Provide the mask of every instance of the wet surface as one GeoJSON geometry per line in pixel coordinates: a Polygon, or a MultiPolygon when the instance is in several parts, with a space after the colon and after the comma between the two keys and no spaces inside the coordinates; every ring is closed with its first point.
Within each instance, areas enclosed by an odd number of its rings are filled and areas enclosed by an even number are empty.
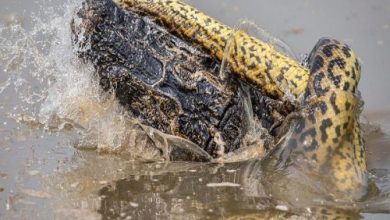
{"type": "MultiPolygon", "coordinates": [[[[74,10],[82,1],[19,1],[6,1],[0,9],[0,177],[0,218],[9,219],[69,219],[131,218],[174,219],[226,218],[230,216],[256,213],[261,217],[274,216],[293,217],[300,200],[292,206],[272,201],[265,188],[259,187],[261,179],[256,174],[258,162],[254,161],[224,165],[189,163],[140,163],[113,154],[99,154],[94,151],[78,150],[74,148],[79,142],[79,130],[72,124],[53,118],[53,112],[60,117],[75,120],[83,127],[88,126],[98,134],[89,137],[100,137],[97,144],[113,146],[108,134],[113,125],[105,122],[110,121],[118,111],[117,107],[96,97],[96,85],[89,80],[90,68],[75,64],[71,47],[69,23],[74,10]],[[92,118],[97,118],[93,124],[87,123],[92,118]],[[100,109],[99,114],[89,111],[100,109]]],[[[386,1],[326,1],[297,1],[291,2],[239,1],[211,1],[213,2],[189,1],[193,5],[232,26],[239,24],[239,20],[248,18],[288,44],[298,56],[310,51],[319,37],[328,36],[347,41],[356,51],[362,60],[363,70],[359,88],[366,103],[364,115],[371,131],[366,139],[369,167],[372,171],[372,179],[382,192],[376,197],[357,205],[363,208],[362,216],[368,219],[387,219],[390,208],[388,194],[390,190],[389,174],[390,164],[390,100],[388,96],[390,90],[386,83],[390,81],[388,73],[390,65],[387,61],[390,54],[390,4],[386,1]]]]}

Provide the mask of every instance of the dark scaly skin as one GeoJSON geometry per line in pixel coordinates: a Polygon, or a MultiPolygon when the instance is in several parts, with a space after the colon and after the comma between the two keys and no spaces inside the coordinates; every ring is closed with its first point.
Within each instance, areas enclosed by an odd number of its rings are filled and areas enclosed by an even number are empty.
{"type": "Polygon", "coordinates": [[[349,197],[359,198],[366,185],[366,159],[358,121],[359,100],[355,95],[356,89],[360,76],[360,66],[354,54],[348,46],[337,41],[325,40],[319,43],[311,53],[310,70],[303,68],[294,60],[278,52],[270,45],[254,38],[241,31],[235,32],[230,28],[214,20],[188,5],[176,0],[116,0],[118,5],[127,9],[135,10],[149,15],[163,23],[173,32],[201,46],[210,52],[212,56],[222,60],[225,54],[225,46],[229,47],[226,59],[234,72],[255,83],[269,96],[281,98],[287,93],[293,94],[296,98],[304,93],[303,109],[297,114],[301,119],[290,132],[291,138],[285,143],[279,145],[278,149],[282,149],[283,154],[279,159],[279,163],[285,159],[287,154],[289,160],[314,173],[330,176],[336,187],[336,191],[347,192],[349,197]],[[230,38],[233,44],[228,44],[230,38]]]}
{"type": "MultiPolygon", "coordinates": [[[[267,132],[277,119],[272,116],[271,111],[275,112],[275,108],[268,103],[274,101],[234,77],[224,81],[219,78],[220,63],[203,51],[197,49],[170,33],[150,19],[135,12],[121,10],[110,0],[85,0],[71,24],[74,52],[84,62],[91,64],[94,68],[101,87],[106,91],[114,92],[120,104],[126,109],[126,113],[144,125],[153,127],[166,134],[182,137],[196,144],[191,148],[184,151],[178,149],[172,150],[169,159],[174,160],[203,161],[211,156],[216,157],[223,150],[227,153],[248,145],[263,146],[264,150],[256,148],[257,152],[263,153],[274,145],[274,136],[267,132]],[[251,135],[251,126],[265,130],[258,135],[251,135]],[[246,107],[248,102],[252,103],[250,115],[246,107]],[[196,156],[201,149],[207,151],[200,155],[196,156]],[[248,124],[249,119],[256,122],[248,124]],[[193,153],[186,154],[187,150],[193,153]]],[[[282,108],[281,115],[285,116],[290,112],[282,108]]],[[[166,159],[166,151],[160,151],[166,159]]],[[[155,136],[155,141],[162,141],[155,136]]]]}
{"type": "Polygon", "coordinates": [[[294,60],[279,52],[273,48],[273,46],[248,35],[243,31],[237,31],[227,26],[222,24],[190,6],[179,1],[159,0],[114,0],[120,7],[145,13],[157,19],[170,29],[174,33],[199,45],[208,51],[211,55],[220,60],[224,59],[225,53],[225,49],[229,42],[229,48],[228,52],[229,56],[225,57],[229,65],[235,73],[255,84],[264,92],[268,95],[275,98],[281,98],[286,93],[292,94],[296,97],[300,95],[306,87],[309,72],[294,60]]]}

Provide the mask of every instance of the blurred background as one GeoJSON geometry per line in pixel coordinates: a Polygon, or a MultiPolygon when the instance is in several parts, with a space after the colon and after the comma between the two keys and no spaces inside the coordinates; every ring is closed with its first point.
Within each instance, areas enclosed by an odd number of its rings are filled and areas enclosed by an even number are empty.
{"type": "Polygon", "coordinates": [[[215,18],[231,26],[239,25],[240,21],[246,19],[252,21],[276,37],[284,41],[298,56],[310,52],[317,41],[322,37],[331,37],[348,43],[356,52],[361,59],[362,67],[362,76],[359,87],[366,105],[365,110],[390,110],[390,87],[388,83],[390,79],[390,2],[385,0],[371,1],[357,0],[332,1],[309,0],[285,1],[281,0],[271,1],[265,1],[243,0],[238,2],[233,0],[209,1],[199,1],[193,0],[188,2],[215,18]]]}

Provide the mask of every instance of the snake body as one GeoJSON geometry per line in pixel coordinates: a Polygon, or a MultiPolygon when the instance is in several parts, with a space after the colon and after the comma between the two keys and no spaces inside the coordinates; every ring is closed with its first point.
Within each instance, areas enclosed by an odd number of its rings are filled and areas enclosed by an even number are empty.
{"type": "Polygon", "coordinates": [[[225,49],[230,43],[228,55],[225,59],[234,72],[258,85],[266,94],[273,97],[280,98],[287,91],[297,96],[304,91],[309,74],[307,69],[303,68],[295,61],[283,54],[275,50],[272,45],[268,44],[248,35],[243,31],[236,31],[229,27],[222,24],[192,7],[179,1],[159,0],[116,0],[120,6],[145,13],[159,20],[173,32],[182,37],[201,46],[205,49],[213,56],[220,60],[224,59],[225,49]]]}
{"type": "Polygon", "coordinates": [[[359,98],[356,94],[357,84],[359,80],[361,68],[355,55],[347,45],[336,40],[324,38],[317,43],[309,57],[310,75],[302,104],[303,108],[297,114],[292,116],[292,120],[285,123],[290,128],[285,138],[281,140],[275,149],[277,161],[276,166],[284,166],[292,161],[299,170],[305,170],[314,175],[326,177],[331,182],[336,185],[337,192],[345,196],[355,199],[361,198],[366,192],[367,177],[366,156],[358,119],[361,107],[359,98]]]}
{"type": "Polygon", "coordinates": [[[293,124],[288,129],[289,138],[278,143],[275,151],[279,153],[277,164],[295,164],[310,172],[331,177],[337,191],[346,193],[349,198],[359,198],[367,185],[367,171],[364,144],[360,135],[358,116],[360,106],[359,100],[356,96],[358,82],[360,78],[360,66],[356,56],[349,46],[336,40],[323,39],[314,47],[309,60],[309,68],[303,67],[295,60],[279,52],[271,45],[248,35],[243,31],[237,31],[215,20],[192,7],[177,0],[115,0],[118,6],[130,10],[134,10],[147,15],[159,21],[175,34],[205,49],[213,56],[221,61],[225,59],[234,72],[242,78],[247,80],[258,86],[260,90],[270,97],[281,99],[287,94],[292,94],[297,100],[301,100],[301,109],[297,111],[298,119],[284,123],[288,125],[293,124]]]}

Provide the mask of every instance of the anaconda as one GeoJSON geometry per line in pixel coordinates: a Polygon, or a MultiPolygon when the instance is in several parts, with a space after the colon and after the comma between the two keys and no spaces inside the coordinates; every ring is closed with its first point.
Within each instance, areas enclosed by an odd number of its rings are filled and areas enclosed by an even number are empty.
{"type": "Polygon", "coordinates": [[[326,39],[320,41],[310,54],[309,69],[303,67],[296,61],[275,50],[271,45],[251,37],[242,31],[236,31],[218,22],[195,9],[179,1],[159,0],[117,0],[117,4],[121,7],[129,10],[132,20],[116,8],[109,13],[105,12],[83,24],[91,44],[86,50],[82,47],[86,39],[81,37],[77,42],[81,42],[80,56],[87,60],[92,61],[100,76],[103,87],[113,86],[119,99],[138,118],[144,123],[168,133],[185,137],[196,143],[215,157],[222,146],[225,153],[244,147],[243,143],[249,127],[264,127],[263,137],[257,137],[257,141],[262,142],[271,136],[270,141],[259,147],[268,151],[264,161],[265,166],[270,166],[277,169],[294,167],[307,173],[330,177],[335,187],[334,191],[348,198],[358,199],[364,194],[367,182],[364,144],[361,139],[358,118],[360,106],[356,93],[360,74],[360,66],[354,53],[348,46],[338,41],[326,39]],[[166,38],[167,32],[153,26],[151,21],[134,15],[134,11],[154,18],[178,36],[210,53],[211,57],[205,56],[195,48],[188,47],[177,38],[173,42],[166,38]],[[230,82],[222,82],[217,76],[219,65],[216,61],[226,58],[234,74],[240,77],[231,77],[230,82]],[[262,126],[248,126],[246,121],[251,113],[262,126]],[[299,105],[292,107],[268,104],[278,103],[300,101],[299,105]],[[287,119],[279,129],[272,130],[276,118],[282,121],[286,115],[287,119]],[[116,27],[120,24],[124,28],[113,30],[104,28],[114,25],[110,16],[115,16],[116,27]],[[184,57],[176,57],[171,55],[191,54],[192,59],[179,60],[184,57]],[[246,112],[246,106],[249,100],[253,106],[254,112],[246,112]],[[133,35],[124,29],[135,28],[133,35]],[[249,94],[249,98],[243,102],[242,98],[249,94]],[[158,60],[149,54],[158,54],[158,60]],[[284,100],[291,94],[295,98],[284,100]],[[229,55],[224,58],[226,47],[229,55]],[[255,86],[247,86],[246,81],[255,86]],[[134,41],[124,43],[125,39],[134,41]],[[167,54],[166,47],[171,49],[167,54]]]}
{"type": "MultiPolygon", "coordinates": [[[[188,5],[178,0],[115,0],[118,5],[129,10],[135,10],[153,17],[165,25],[169,30],[209,51],[212,56],[220,60],[225,58],[235,73],[255,83],[266,95],[280,99],[288,92],[296,97],[303,96],[298,114],[302,119],[289,129],[290,138],[284,139],[276,148],[283,152],[277,156],[279,166],[287,160],[311,172],[331,177],[339,191],[351,195],[356,195],[360,198],[367,181],[365,151],[359,128],[358,115],[360,108],[359,100],[356,96],[358,82],[360,78],[360,65],[356,56],[349,46],[336,40],[324,39],[319,41],[311,53],[309,60],[309,69],[304,68],[295,61],[275,50],[273,46],[252,37],[241,31],[235,31],[188,5]],[[224,58],[226,47],[228,52],[224,58]]],[[[289,120],[288,126],[292,125],[289,120]]]]}

